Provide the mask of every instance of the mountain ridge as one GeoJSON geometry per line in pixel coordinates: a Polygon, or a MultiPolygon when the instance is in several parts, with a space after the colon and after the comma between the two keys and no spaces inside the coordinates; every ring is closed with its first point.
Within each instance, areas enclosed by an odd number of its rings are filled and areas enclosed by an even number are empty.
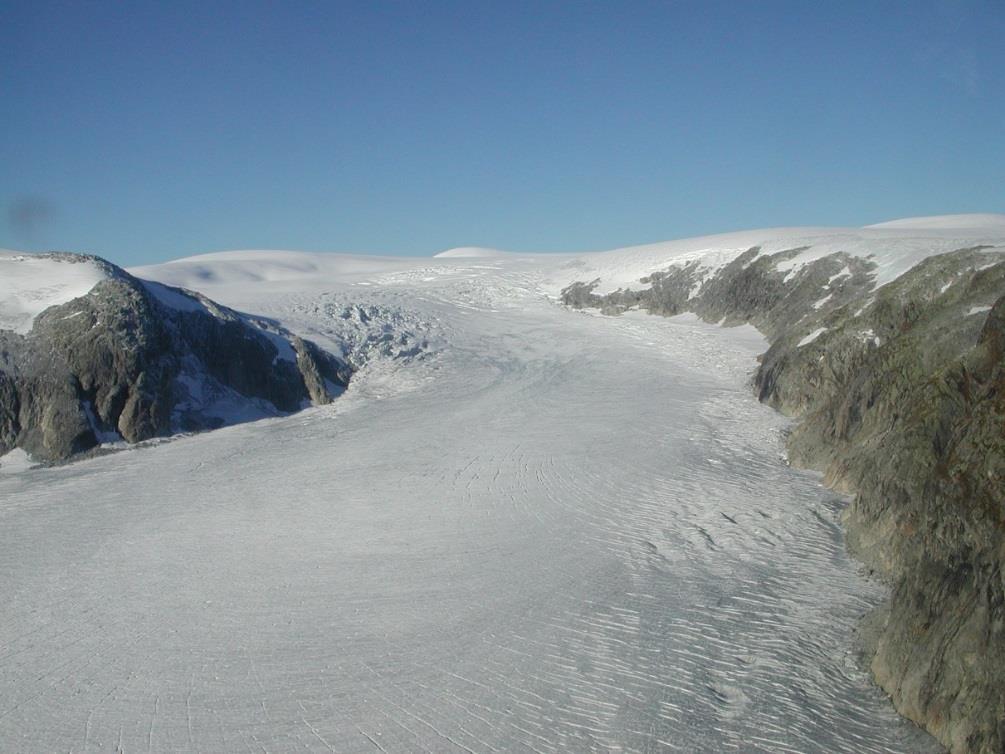
{"type": "MultiPolygon", "coordinates": [[[[134,442],[294,411],[309,403],[327,403],[347,385],[351,369],[314,345],[263,319],[240,314],[197,293],[137,278],[99,257],[61,254],[33,257],[49,265],[89,266],[102,271],[81,295],[55,297],[20,330],[0,329],[0,456],[18,447],[41,461],[61,461],[110,441],[134,442]]],[[[66,294],[82,293],[80,285],[66,294]]]]}
{"type": "Polygon", "coordinates": [[[872,621],[871,671],[902,713],[929,730],[954,752],[999,753],[1005,745],[1005,592],[1005,275],[1005,243],[942,250],[938,239],[893,274],[880,243],[872,255],[799,247],[768,253],[756,245],[726,261],[703,266],[701,257],[679,260],[638,280],[642,288],[596,293],[603,280],[577,281],[562,289],[562,301],[571,306],[596,308],[615,315],[635,308],[666,316],[689,312],[721,325],[755,324],[772,345],[761,358],[753,384],[760,400],[799,420],[786,443],[792,463],[824,472],[826,484],[854,495],[845,517],[850,549],[892,583],[891,600],[872,621]]]}

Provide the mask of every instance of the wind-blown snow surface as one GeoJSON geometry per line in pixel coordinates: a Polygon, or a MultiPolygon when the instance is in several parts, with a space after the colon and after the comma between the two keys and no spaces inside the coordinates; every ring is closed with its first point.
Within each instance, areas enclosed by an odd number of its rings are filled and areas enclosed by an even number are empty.
{"type": "Polygon", "coordinates": [[[482,247],[458,247],[435,254],[435,258],[485,258],[496,257],[508,253],[494,249],[482,247]]]}
{"type": "Polygon", "coordinates": [[[956,231],[963,230],[1005,233],[1005,215],[990,213],[963,214],[905,218],[875,224],[865,227],[874,229],[941,230],[949,230],[956,231]]]}
{"type": "Polygon", "coordinates": [[[32,329],[35,318],[48,307],[62,304],[87,293],[99,282],[108,277],[108,271],[94,261],[87,259],[61,258],[57,256],[21,254],[0,250],[0,329],[6,329],[25,334],[32,329]]]}
{"type": "Polygon", "coordinates": [[[367,348],[411,332],[424,348],[374,353],[334,405],[57,467],[0,475],[0,749],[30,751],[504,751],[935,751],[933,741],[899,717],[853,661],[852,632],[859,617],[883,597],[845,553],[837,515],[843,503],[810,476],[785,466],[780,435],[787,422],[753,398],[746,380],[765,341],[750,328],[720,329],[687,318],[601,317],[564,310],[543,294],[563,274],[567,259],[354,260],[346,257],[245,253],[184,261],[135,273],[198,289],[226,305],[272,318],[319,342],[338,346],[356,325],[367,328],[367,348]]]}

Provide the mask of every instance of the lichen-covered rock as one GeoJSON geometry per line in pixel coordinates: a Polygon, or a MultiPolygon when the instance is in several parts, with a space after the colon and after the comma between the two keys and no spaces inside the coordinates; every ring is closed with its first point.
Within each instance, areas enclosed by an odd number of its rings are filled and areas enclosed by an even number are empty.
{"type": "Polygon", "coordinates": [[[1005,253],[977,247],[927,258],[889,284],[873,291],[871,261],[836,252],[792,271],[785,262],[802,249],[767,256],[752,248],[705,280],[700,265],[692,261],[642,279],[651,289],[596,295],[597,282],[572,284],[563,293],[565,303],[615,313],[634,307],[661,314],[694,311],[707,321],[755,324],[770,340],[754,381],[760,399],[799,419],[787,441],[792,463],[822,470],[828,484],[855,495],[845,514],[850,549],[892,582],[891,599],[871,622],[873,675],[903,714],[927,728],[954,752],[1002,753],[1005,746],[1005,253]]]}
{"type": "Polygon", "coordinates": [[[257,320],[220,306],[198,294],[140,280],[101,260],[89,259],[102,264],[108,275],[85,295],[43,311],[26,334],[0,330],[0,454],[19,446],[38,459],[61,460],[91,448],[106,439],[120,438],[131,443],[176,432],[210,428],[244,418],[295,411],[310,403],[326,403],[348,383],[350,368],[315,346],[268,322],[257,320]]]}
{"type": "Polygon", "coordinates": [[[1005,334],[1005,295],[987,317],[976,346],[926,380],[903,401],[903,410],[885,437],[885,449],[860,475],[859,492],[847,514],[857,545],[875,561],[878,552],[895,579],[895,587],[872,664],[877,681],[888,690],[904,714],[924,724],[955,751],[1001,751],[1005,741],[1005,593],[1002,566],[1005,561],[1005,366],[1000,343],[1005,334]],[[877,481],[886,474],[897,480],[896,486],[877,481]],[[879,532],[887,532],[893,547],[877,538],[879,532]]]}
{"type": "Polygon", "coordinates": [[[3,355],[0,370],[0,454],[18,446],[40,458],[63,458],[89,449],[97,444],[77,396],[77,383],[63,361],[50,350],[33,350],[22,335],[0,332],[0,351],[3,355]]]}
{"type": "MultiPolygon", "coordinates": [[[[14,448],[19,431],[20,400],[15,379],[7,370],[0,366],[0,455],[14,448]]],[[[6,354],[0,353],[0,357],[6,354]]]]}

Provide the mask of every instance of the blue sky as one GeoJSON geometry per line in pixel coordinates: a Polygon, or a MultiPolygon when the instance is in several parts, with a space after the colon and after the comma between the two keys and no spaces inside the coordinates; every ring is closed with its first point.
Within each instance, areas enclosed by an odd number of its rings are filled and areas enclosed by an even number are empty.
{"type": "Polygon", "coordinates": [[[947,2],[498,2],[94,3],[0,2],[0,247],[31,250],[53,248],[95,252],[122,264],[140,264],[226,248],[277,248],[427,255],[453,246],[482,245],[518,250],[591,250],[743,228],[783,225],[857,225],[910,215],[1005,211],[1005,6],[1000,0],[947,2]]]}

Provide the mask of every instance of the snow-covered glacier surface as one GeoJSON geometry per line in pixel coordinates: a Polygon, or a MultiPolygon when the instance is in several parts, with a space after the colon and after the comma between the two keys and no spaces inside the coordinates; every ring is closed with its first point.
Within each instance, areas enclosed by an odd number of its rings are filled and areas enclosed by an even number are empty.
{"type": "Polygon", "coordinates": [[[276,255],[233,255],[162,266],[140,274],[199,289],[222,303],[270,318],[354,358],[361,367],[347,392],[330,406],[128,450],[56,468],[0,474],[0,751],[528,751],[622,751],[921,752],[938,750],[931,739],[900,718],[854,662],[853,631],[858,619],[883,596],[845,553],[838,517],[842,502],[810,476],[787,467],[781,451],[785,420],[754,400],[747,381],[765,341],[751,328],[719,329],[686,318],[602,317],[565,310],[541,293],[561,266],[511,255],[360,262],[276,255]]]}

